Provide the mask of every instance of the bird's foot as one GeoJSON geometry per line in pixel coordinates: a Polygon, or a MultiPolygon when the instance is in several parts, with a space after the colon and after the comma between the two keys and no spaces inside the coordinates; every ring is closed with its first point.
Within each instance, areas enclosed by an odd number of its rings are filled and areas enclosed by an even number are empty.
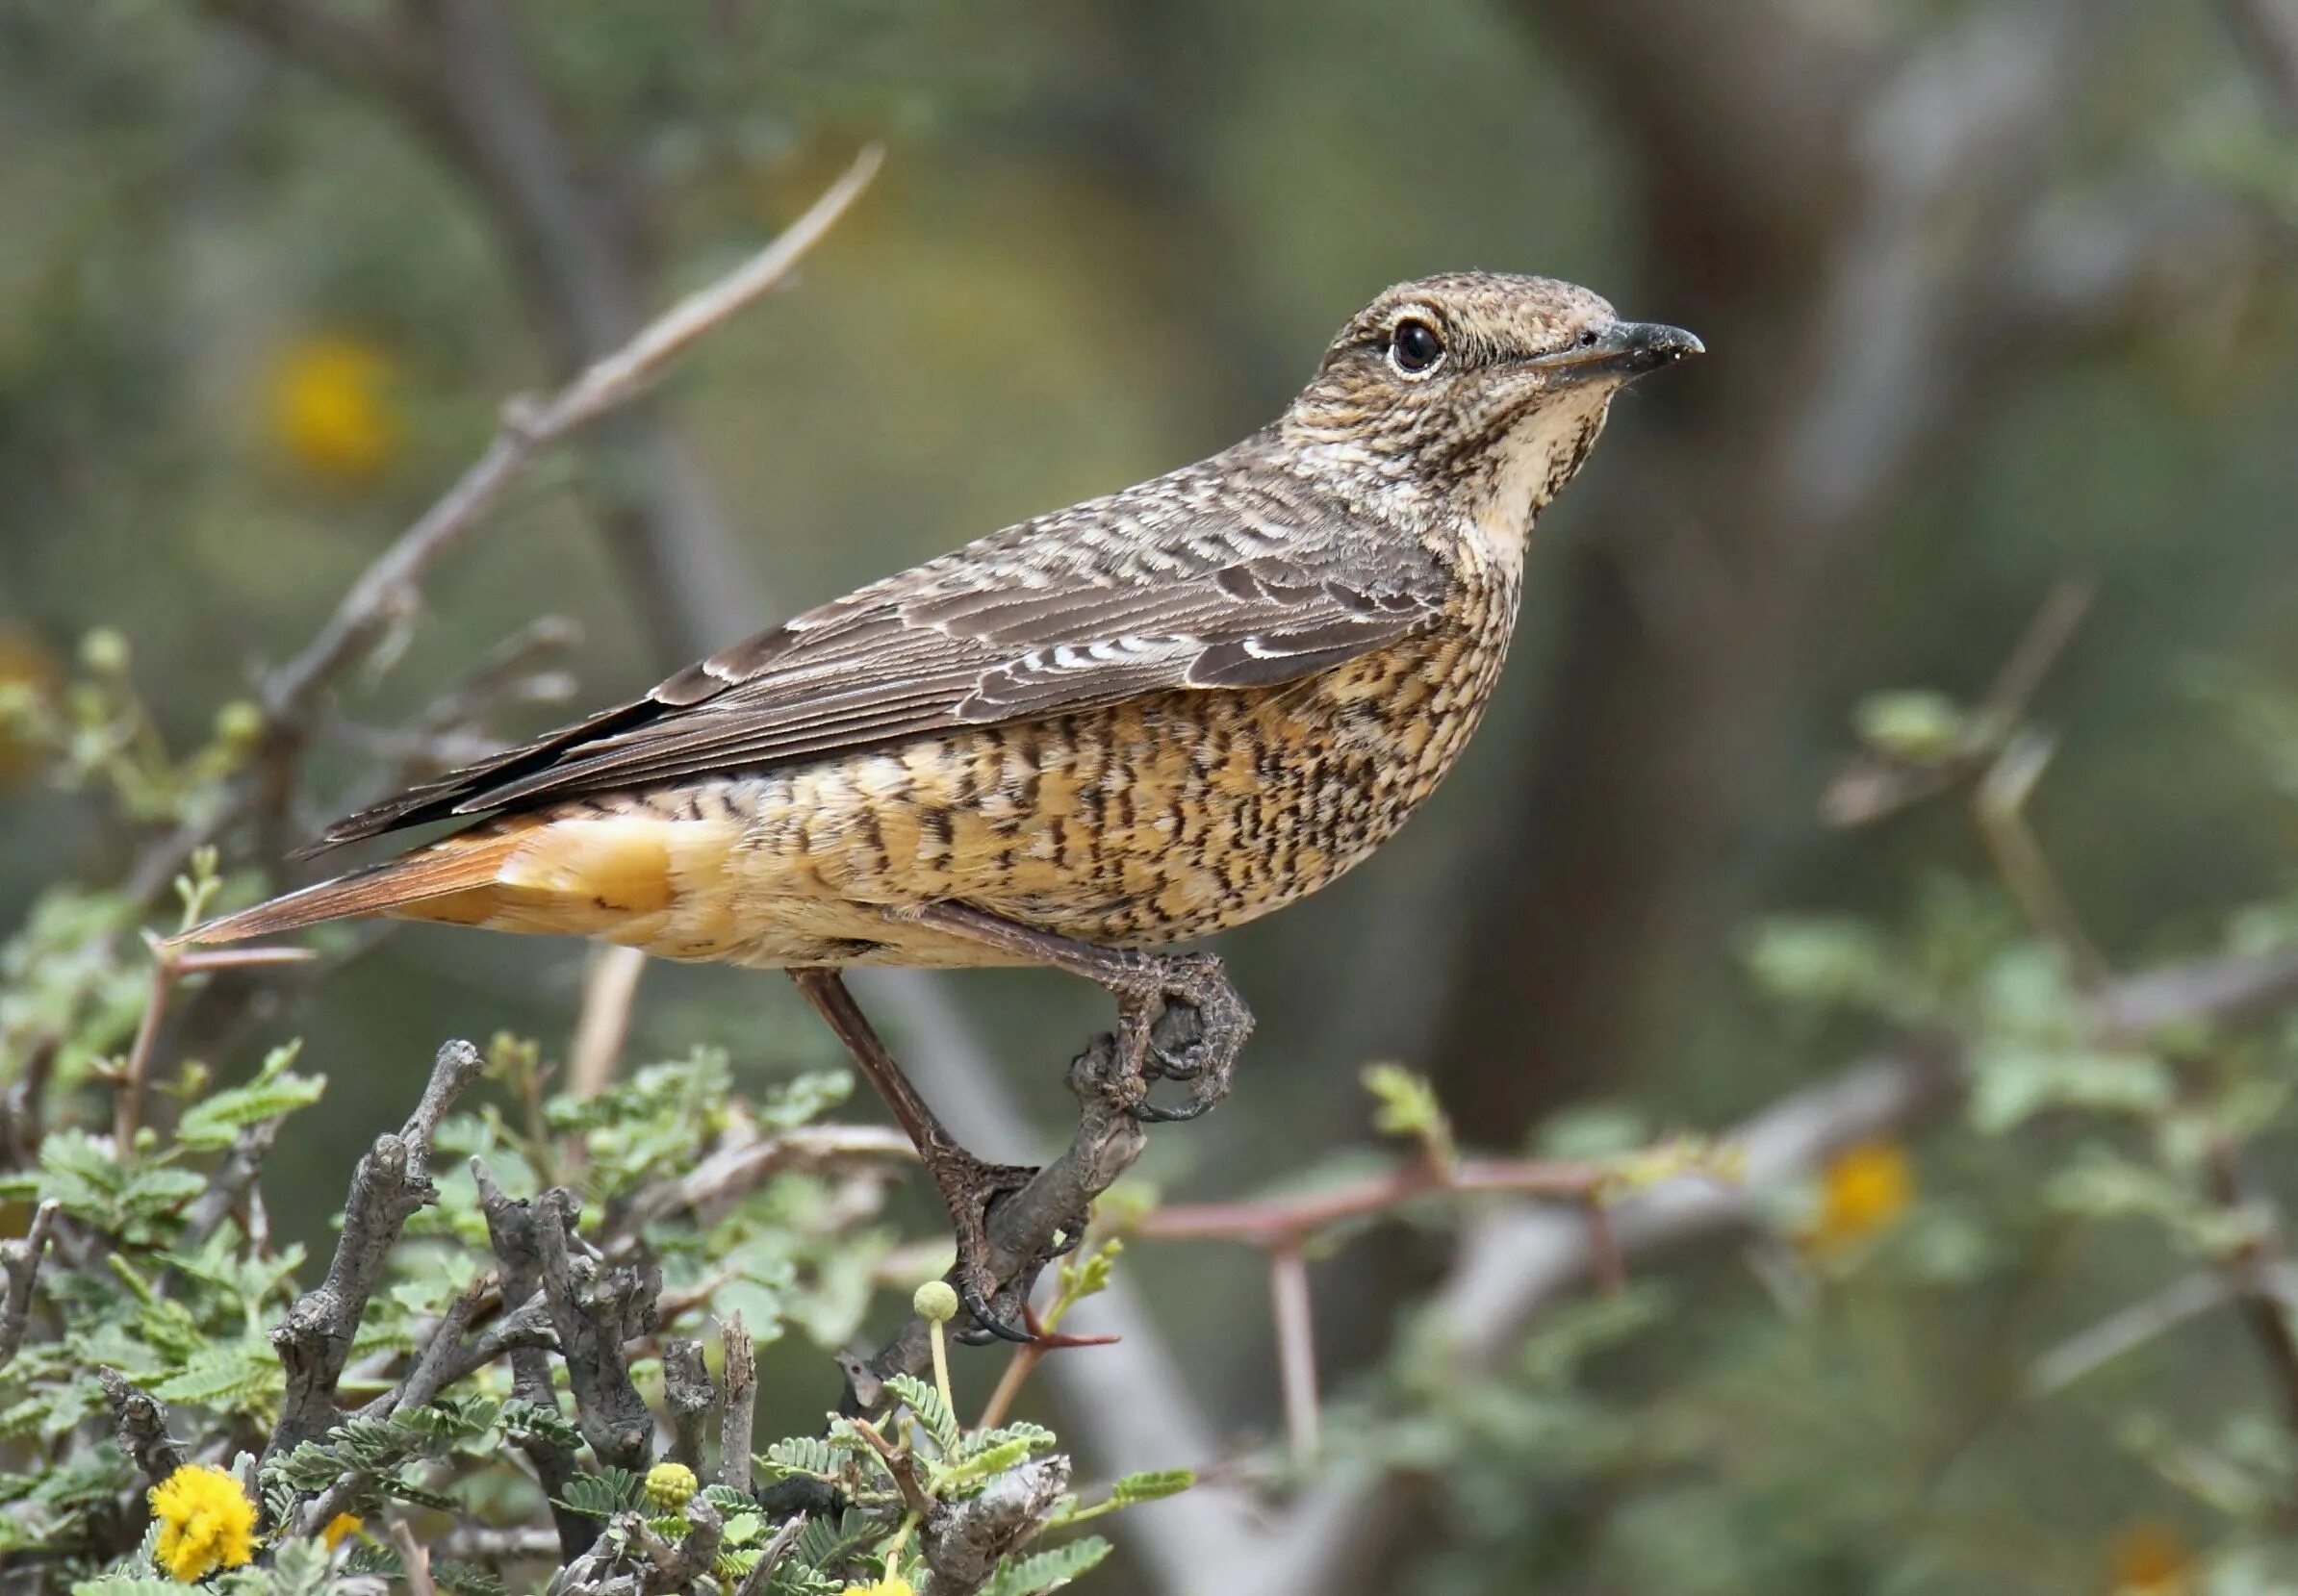
{"type": "Polygon", "coordinates": [[[979,1345],[993,1337],[1027,1343],[1034,1338],[1020,1322],[1022,1301],[1036,1271],[1023,1270],[1002,1288],[992,1266],[988,1221],[997,1201],[1025,1187],[1037,1174],[1035,1167],[989,1164],[953,1143],[921,1150],[921,1156],[951,1219],[958,1258],[947,1279],[978,1329],[958,1333],[959,1341],[979,1345]]]}
{"type": "Polygon", "coordinates": [[[1144,1122],[1176,1122],[1197,1118],[1227,1096],[1238,1057],[1253,1026],[1253,1017],[1214,954],[1190,953],[1145,960],[1136,976],[1118,990],[1121,1057],[1140,1086],[1131,1111],[1144,1122]],[[1171,1106],[1151,1102],[1148,1095],[1149,1084],[1162,1078],[1191,1083],[1188,1100],[1171,1106]]]}

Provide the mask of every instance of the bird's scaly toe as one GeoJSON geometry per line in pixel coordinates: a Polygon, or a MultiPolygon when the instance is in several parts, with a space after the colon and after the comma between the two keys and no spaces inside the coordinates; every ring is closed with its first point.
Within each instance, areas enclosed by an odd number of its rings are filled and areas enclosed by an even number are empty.
{"type": "Polygon", "coordinates": [[[988,1164],[960,1148],[942,1147],[921,1154],[950,1215],[958,1258],[949,1278],[963,1306],[980,1330],[958,1332],[959,1340],[978,1345],[989,1336],[1023,1343],[1034,1339],[1018,1322],[1019,1305],[1009,1306],[1004,1299],[1016,1294],[1009,1287],[1002,1291],[992,1267],[988,1224],[989,1214],[1000,1198],[1023,1188],[1038,1173],[1034,1167],[988,1164]]]}

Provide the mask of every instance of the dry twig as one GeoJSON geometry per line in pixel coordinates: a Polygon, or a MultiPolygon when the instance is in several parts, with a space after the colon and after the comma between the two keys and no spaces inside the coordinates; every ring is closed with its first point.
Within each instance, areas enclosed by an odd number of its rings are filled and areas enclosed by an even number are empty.
{"type": "Polygon", "coordinates": [[[441,1048],[420,1104],[400,1131],[380,1136],[356,1168],[345,1205],[343,1230],[323,1284],[296,1301],[271,1337],[286,1371],[286,1392],[266,1457],[282,1456],[331,1428],[337,1419],[335,1393],[358,1326],[406,1218],[436,1199],[428,1169],[432,1138],[450,1105],[480,1074],[481,1057],[468,1042],[454,1041],[441,1048]]]}
{"type": "Polygon", "coordinates": [[[5,1300],[0,1302],[0,1369],[5,1369],[19,1350],[28,1326],[33,1295],[49,1239],[60,1212],[60,1204],[53,1198],[40,1203],[22,1240],[0,1243],[0,1269],[6,1273],[5,1300]]]}

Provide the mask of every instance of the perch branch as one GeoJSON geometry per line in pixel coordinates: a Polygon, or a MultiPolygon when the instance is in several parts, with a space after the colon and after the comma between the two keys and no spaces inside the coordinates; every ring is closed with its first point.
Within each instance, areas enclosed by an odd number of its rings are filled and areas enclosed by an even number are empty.
{"type": "MultiPolygon", "coordinates": [[[[998,1203],[989,1216],[990,1267],[997,1279],[1024,1300],[1036,1274],[1054,1254],[1057,1233],[1081,1231],[1093,1202],[1133,1165],[1146,1139],[1120,1091],[1116,1049],[1106,1035],[1072,1060],[1067,1079],[1081,1109],[1070,1144],[1019,1191],[998,1203]]],[[[868,1364],[880,1379],[897,1372],[920,1375],[930,1366],[931,1342],[925,1320],[913,1315],[868,1364]]],[[[1184,1016],[1170,1011],[1160,1023],[1188,1024],[1184,1016]]]]}

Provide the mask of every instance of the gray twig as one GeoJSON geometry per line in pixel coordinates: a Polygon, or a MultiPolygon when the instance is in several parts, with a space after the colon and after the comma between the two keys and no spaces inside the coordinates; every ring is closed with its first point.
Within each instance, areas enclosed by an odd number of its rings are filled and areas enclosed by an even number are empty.
{"type": "Polygon", "coordinates": [[[637,1522],[637,1540],[650,1564],[643,1587],[650,1594],[692,1589],[699,1578],[710,1572],[723,1541],[724,1520],[715,1507],[699,1494],[687,1502],[682,1511],[688,1529],[677,1543],[668,1542],[642,1519],[637,1522]]]}
{"type": "Polygon", "coordinates": [[[783,1558],[809,1522],[809,1515],[802,1512],[789,1519],[762,1548],[758,1559],[734,1591],[733,1596],[758,1596],[783,1558]]]}
{"type": "Polygon", "coordinates": [[[428,1173],[432,1139],[447,1111],[481,1072],[481,1057],[469,1042],[453,1041],[442,1047],[419,1106],[398,1134],[382,1134],[356,1167],[346,1203],[343,1231],[323,1284],[298,1299],[270,1336],[286,1371],[286,1395],[266,1457],[281,1456],[331,1428],[338,1418],[334,1396],[357,1329],[406,1219],[437,1197],[428,1173]]]}
{"type": "Polygon", "coordinates": [[[1053,1456],[1024,1464],[998,1477],[977,1496],[956,1503],[937,1503],[926,1519],[922,1538],[927,1563],[933,1570],[933,1596],[969,1596],[986,1583],[999,1560],[1036,1534],[1069,1487],[1070,1466],[1066,1457],[1053,1456]]]}
{"type": "Polygon", "coordinates": [[[671,1414],[674,1436],[670,1458],[699,1473],[702,1465],[702,1442],[708,1412],[716,1395],[705,1366],[700,1340],[675,1336],[664,1343],[662,1354],[666,1403],[671,1414]]]}
{"type": "Polygon", "coordinates": [[[157,1485],[174,1473],[186,1460],[181,1447],[167,1434],[166,1407],[130,1382],[118,1370],[101,1366],[96,1374],[111,1405],[119,1442],[142,1474],[157,1485]]]}
{"type": "Polygon", "coordinates": [[[395,1517],[389,1525],[389,1537],[400,1559],[401,1573],[410,1596],[436,1596],[436,1587],[430,1573],[428,1549],[418,1540],[412,1529],[403,1518],[395,1517]]]}
{"type": "Polygon", "coordinates": [[[558,1335],[580,1427],[600,1461],[643,1473],[650,1464],[654,1421],[631,1379],[624,1343],[655,1329],[655,1306],[662,1279],[656,1267],[604,1266],[570,1248],[570,1226],[577,1207],[570,1194],[536,1210],[536,1227],[544,1290],[558,1335]]]}
{"type": "Polygon", "coordinates": [[[38,1204],[24,1239],[0,1244],[0,1268],[5,1270],[6,1289],[4,1304],[0,1304],[0,1370],[11,1362],[21,1346],[28,1326],[32,1298],[49,1239],[61,1207],[54,1198],[38,1204]]]}
{"type": "MultiPolygon", "coordinates": [[[[514,1348],[543,1348],[553,1340],[547,1305],[537,1297],[474,1338],[466,1339],[468,1325],[494,1290],[492,1283],[481,1281],[463,1293],[435,1329],[415,1367],[404,1381],[359,1410],[358,1418],[382,1419],[403,1408],[416,1408],[514,1348]]],[[[355,1472],[342,1476],[304,1507],[298,1516],[305,1533],[315,1533],[351,1506],[372,1482],[369,1473],[355,1472]]]]}
{"type": "MultiPolygon", "coordinates": [[[[541,1253],[531,1204],[507,1198],[481,1160],[473,1157],[472,1167],[489,1230],[490,1242],[501,1268],[506,1301],[540,1297],[542,1283],[541,1253]]],[[[530,1460],[551,1505],[563,1557],[573,1558],[590,1544],[597,1534],[596,1522],[558,1505],[577,1467],[575,1458],[564,1448],[541,1435],[529,1435],[519,1443],[530,1460]]],[[[527,1346],[510,1351],[514,1396],[556,1415],[561,1412],[547,1355],[539,1347],[527,1346]]],[[[555,1194],[546,1194],[546,1201],[555,1201],[555,1194]]]]}
{"type": "Polygon", "coordinates": [[[722,1415],[720,1482],[727,1486],[747,1492],[752,1488],[752,1443],[756,1382],[754,1347],[742,1313],[736,1311],[726,1320],[722,1328],[724,1354],[724,1406],[722,1415]]]}
{"type": "Polygon", "coordinates": [[[227,1153],[211,1176],[207,1186],[186,1212],[186,1252],[192,1251],[207,1240],[246,1196],[284,1121],[270,1118],[240,1128],[227,1153]]]}

